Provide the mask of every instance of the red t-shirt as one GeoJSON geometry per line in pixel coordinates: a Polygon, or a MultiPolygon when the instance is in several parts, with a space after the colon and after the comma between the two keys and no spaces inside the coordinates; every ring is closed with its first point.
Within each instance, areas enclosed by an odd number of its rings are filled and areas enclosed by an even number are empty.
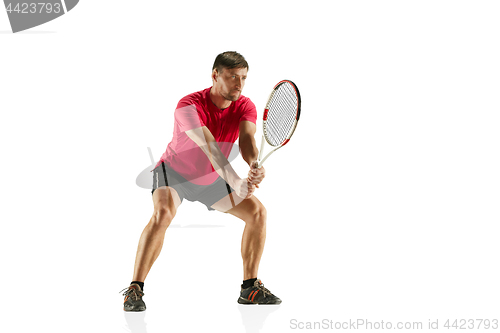
{"type": "Polygon", "coordinates": [[[256,124],[257,112],[254,103],[248,98],[241,95],[239,99],[222,111],[211,101],[210,94],[211,87],[203,90],[186,96],[180,100],[174,114],[175,120],[173,137],[165,152],[156,166],[164,162],[179,174],[191,182],[198,185],[208,185],[213,183],[219,176],[214,170],[208,158],[198,145],[185,134],[186,131],[204,126],[208,128],[214,137],[225,156],[229,157],[233,144],[239,136],[239,122],[244,121],[250,121],[256,124]]]}

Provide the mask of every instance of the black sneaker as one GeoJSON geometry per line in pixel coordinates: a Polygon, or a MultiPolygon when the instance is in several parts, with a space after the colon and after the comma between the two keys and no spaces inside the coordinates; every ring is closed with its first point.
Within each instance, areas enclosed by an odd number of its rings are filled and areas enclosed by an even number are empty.
{"type": "Polygon", "coordinates": [[[126,290],[122,295],[125,296],[124,303],[124,311],[133,311],[137,312],[146,310],[146,306],[142,298],[144,295],[139,285],[134,283],[128,287],[119,292],[126,290]]]}
{"type": "Polygon", "coordinates": [[[265,288],[263,283],[259,279],[255,281],[254,286],[244,289],[242,287],[239,299],[238,298],[238,303],[243,304],[274,304],[276,305],[282,303],[281,299],[272,294],[267,288],[265,288]]]}

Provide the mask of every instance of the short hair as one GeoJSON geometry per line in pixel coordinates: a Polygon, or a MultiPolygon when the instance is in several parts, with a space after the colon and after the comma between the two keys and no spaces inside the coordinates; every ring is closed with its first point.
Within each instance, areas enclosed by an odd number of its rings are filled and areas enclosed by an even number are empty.
{"type": "Polygon", "coordinates": [[[212,70],[216,69],[220,74],[224,68],[230,69],[237,68],[245,68],[249,69],[248,63],[242,55],[234,51],[229,51],[219,54],[216,58],[212,70]]]}

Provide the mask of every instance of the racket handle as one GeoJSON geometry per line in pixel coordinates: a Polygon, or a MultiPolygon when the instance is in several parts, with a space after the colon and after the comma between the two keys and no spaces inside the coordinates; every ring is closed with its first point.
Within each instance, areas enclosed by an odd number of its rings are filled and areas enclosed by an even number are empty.
{"type": "Polygon", "coordinates": [[[277,150],[281,148],[282,147],[284,146],[280,146],[278,147],[277,147],[266,155],[260,162],[259,160],[258,168],[260,168],[263,164],[266,159],[273,153],[277,150]]]}
{"type": "Polygon", "coordinates": [[[261,161],[259,161],[259,163],[257,167],[257,169],[261,167],[262,167],[262,166],[264,162],[267,158],[272,152],[270,153],[261,161]]]}
{"type": "Polygon", "coordinates": [[[263,152],[264,146],[264,144],[265,138],[263,133],[261,141],[261,146],[259,151],[258,160],[259,161],[261,160],[263,152]]]}
{"type": "Polygon", "coordinates": [[[257,168],[260,168],[262,165],[263,161],[261,161],[262,156],[264,147],[264,144],[265,138],[263,133],[261,141],[261,145],[258,156],[258,160],[259,164],[258,164],[257,168]]]}

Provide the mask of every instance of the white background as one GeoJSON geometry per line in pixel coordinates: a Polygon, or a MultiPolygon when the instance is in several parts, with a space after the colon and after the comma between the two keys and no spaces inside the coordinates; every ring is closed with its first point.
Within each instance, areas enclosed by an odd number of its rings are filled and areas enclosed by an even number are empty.
{"type": "MultiPolygon", "coordinates": [[[[500,115],[500,45],[499,3],[493,1],[178,1],[82,1],[65,16],[25,32],[12,35],[6,12],[0,11],[1,208],[1,326],[9,332],[295,332],[290,322],[294,319],[300,322],[366,320],[376,322],[421,321],[426,329],[430,318],[442,327],[446,319],[499,319],[500,286],[498,226],[500,219],[500,115]],[[122,309],[123,298],[118,292],[130,283],[138,239],[152,212],[151,192],[135,185],[135,178],[150,162],[147,147],[159,158],[172,136],[174,106],[182,96],[211,86],[211,67],[217,53],[234,49],[245,56],[251,67],[243,94],[255,101],[260,117],[271,87],[281,79],[292,79],[299,87],[303,100],[301,120],[291,142],[266,162],[267,177],[255,195],[268,207],[267,242],[258,277],[284,301],[280,307],[241,307],[236,302],[242,277],[240,242],[244,223],[229,215],[207,211],[203,205],[184,201],[166,237],[163,250],[145,282],[146,313],[126,315],[122,309]]],[[[239,157],[233,166],[244,177],[247,166],[239,157]]],[[[260,143],[261,125],[256,137],[260,143]]]]}

